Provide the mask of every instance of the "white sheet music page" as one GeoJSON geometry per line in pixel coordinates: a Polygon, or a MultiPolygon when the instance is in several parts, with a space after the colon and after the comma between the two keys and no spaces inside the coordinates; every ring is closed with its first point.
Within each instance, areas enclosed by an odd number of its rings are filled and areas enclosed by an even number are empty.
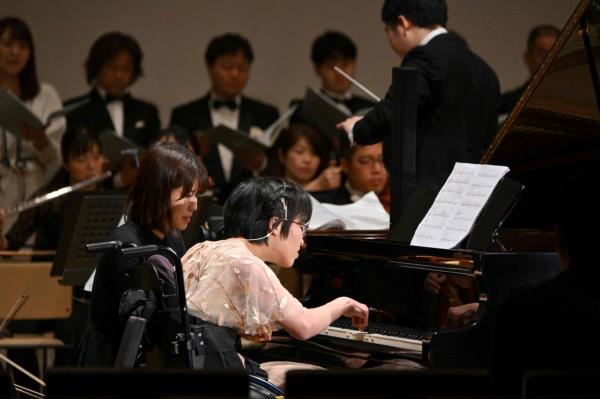
{"type": "Polygon", "coordinates": [[[509,171],[508,167],[503,166],[461,163],[456,163],[453,170],[424,218],[416,230],[410,245],[427,247],[448,249],[456,247],[470,232],[476,219],[487,202],[496,186],[505,174],[509,171]]]}

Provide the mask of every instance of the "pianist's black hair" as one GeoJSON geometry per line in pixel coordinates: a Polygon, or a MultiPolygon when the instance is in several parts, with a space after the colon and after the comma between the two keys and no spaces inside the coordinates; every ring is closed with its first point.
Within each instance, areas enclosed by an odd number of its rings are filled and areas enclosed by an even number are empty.
{"type": "Polygon", "coordinates": [[[447,9],[447,5],[445,0],[386,0],[382,6],[381,15],[382,20],[387,26],[396,27],[398,16],[402,15],[418,27],[431,27],[437,25],[446,26],[448,18],[447,9]]]}
{"type": "Polygon", "coordinates": [[[263,238],[252,242],[266,245],[270,219],[274,217],[279,218],[277,223],[283,223],[281,233],[283,238],[287,238],[292,221],[297,221],[301,223],[307,223],[312,213],[312,205],[309,195],[298,185],[290,181],[275,177],[259,177],[242,182],[234,189],[224,205],[224,233],[226,237],[241,237],[249,239],[263,238]]]}

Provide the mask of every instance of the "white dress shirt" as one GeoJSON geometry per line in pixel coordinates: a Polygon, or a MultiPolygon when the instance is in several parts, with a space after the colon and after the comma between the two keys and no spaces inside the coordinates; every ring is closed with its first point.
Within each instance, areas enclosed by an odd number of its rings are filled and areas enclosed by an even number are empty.
{"type": "MultiPolygon", "coordinates": [[[[209,99],[209,106],[211,119],[213,127],[215,127],[221,124],[232,129],[238,129],[241,100],[241,96],[234,97],[234,100],[237,105],[236,109],[232,110],[224,106],[217,109],[212,106],[212,101],[218,99],[213,92],[209,99]]],[[[228,182],[230,180],[234,156],[232,151],[222,144],[218,144],[218,149],[225,178],[228,182]]]]}

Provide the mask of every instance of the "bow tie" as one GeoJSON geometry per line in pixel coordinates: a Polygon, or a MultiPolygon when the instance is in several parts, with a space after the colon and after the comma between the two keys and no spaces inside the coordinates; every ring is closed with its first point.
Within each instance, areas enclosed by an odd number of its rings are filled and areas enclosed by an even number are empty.
{"type": "Polygon", "coordinates": [[[217,110],[223,107],[226,107],[232,111],[235,111],[238,107],[236,102],[232,99],[228,100],[223,100],[214,99],[211,103],[212,107],[217,110]]]}
{"type": "Polygon", "coordinates": [[[116,101],[123,101],[123,102],[130,98],[130,94],[128,93],[121,95],[119,95],[119,96],[108,93],[105,98],[105,103],[110,103],[116,101]]]}

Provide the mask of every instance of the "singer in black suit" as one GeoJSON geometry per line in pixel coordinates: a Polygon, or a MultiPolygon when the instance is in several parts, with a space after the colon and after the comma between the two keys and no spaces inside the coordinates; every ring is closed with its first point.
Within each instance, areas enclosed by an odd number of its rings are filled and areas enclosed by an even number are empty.
{"type": "MultiPolygon", "coordinates": [[[[444,27],[447,21],[447,8],[445,0],[385,0],[381,14],[391,47],[403,59],[402,67],[415,68],[419,74],[417,100],[417,184],[422,183],[435,176],[448,175],[456,162],[477,162],[497,130],[497,110],[500,99],[498,79],[492,69],[480,58],[470,50],[463,39],[447,31],[444,27]]],[[[391,135],[392,105],[391,87],[385,97],[365,118],[353,117],[338,125],[349,133],[354,142],[365,145],[382,141],[391,135]]]]}
{"type": "Polygon", "coordinates": [[[102,36],[93,44],[86,62],[86,77],[88,82],[92,87],[91,91],[84,95],[67,101],[66,106],[83,100],[88,100],[85,104],[69,115],[67,119],[68,128],[77,128],[84,126],[89,131],[95,134],[99,134],[106,130],[111,130],[141,146],[146,147],[157,139],[160,128],[158,109],[152,104],[132,97],[126,90],[143,74],[141,64],[143,55],[137,42],[131,37],[118,32],[112,32],[102,36]]]}
{"type": "Polygon", "coordinates": [[[201,154],[209,174],[215,182],[214,190],[217,202],[223,204],[231,191],[239,182],[262,171],[266,165],[266,156],[255,157],[238,153],[234,154],[222,145],[204,140],[198,136],[202,131],[222,124],[245,133],[249,133],[256,128],[264,130],[278,118],[279,114],[275,107],[242,95],[243,90],[247,82],[253,57],[252,49],[249,42],[238,34],[225,34],[212,39],[205,53],[205,60],[211,81],[211,91],[201,98],[179,106],[172,111],[170,125],[177,125],[187,130],[197,151],[201,154]]]}

